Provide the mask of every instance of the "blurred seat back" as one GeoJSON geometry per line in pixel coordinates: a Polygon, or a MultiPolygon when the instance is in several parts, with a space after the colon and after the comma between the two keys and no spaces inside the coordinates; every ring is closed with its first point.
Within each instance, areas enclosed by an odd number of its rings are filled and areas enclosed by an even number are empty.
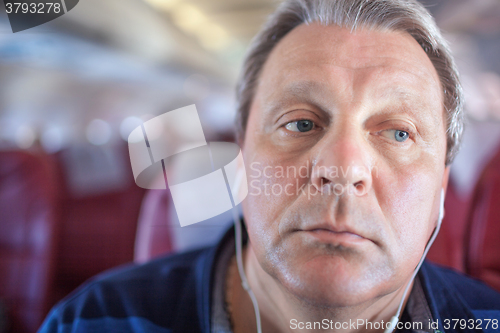
{"type": "Polygon", "coordinates": [[[173,235],[171,227],[168,222],[169,208],[171,205],[171,199],[169,190],[149,190],[145,196],[141,207],[141,211],[138,222],[135,244],[134,261],[138,263],[142,263],[156,257],[170,253],[174,250],[173,241],[173,235]]]}
{"type": "Polygon", "coordinates": [[[135,236],[140,207],[145,190],[135,185],[130,165],[127,145],[106,147],[82,146],[60,151],[56,155],[58,174],[60,178],[61,205],[60,216],[62,222],[56,273],[56,299],[62,298],[92,276],[110,268],[132,261],[135,236]]]}
{"type": "Polygon", "coordinates": [[[56,213],[56,193],[54,181],[54,176],[49,160],[43,156],[37,156],[23,151],[2,151],[0,155],[0,299],[5,305],[7,312],[7,318],[12,332],[34,332],[41,323],[50,305],[50,297],[55,259],[55,250],[56,236],[58,227],[56,213]]]}
{"type": "MultiPolygon", "coordinates": [[[[138,220],[136,237],[135,239],[134,262],[138,263],[142,263],[157,257],[179,251],[183,251],[212,244],[221,236],[227,227],[225,221],[231,221],[231,217],[230,212],[197,224],[181,228],[177,216],[169,188],[165,190],[157,190],[151,189],[147,191],[142,202],[140,215],[138,220]]],[[[232,132],[218,133],[209,141],[221,141],[234,142],[234,136],[232,132]]],[[[165,183],[163,175],[153,181],[157,183],[165,183]]],[[[153,187],[160,188],[158,185],[153,187]]]]}
{"type": "MultiPolygon", "coordinates": [[[[176,252],[188,251],[194,249],[212,245],[220,239],[232,222],[232,212],[228,211],[201,222],[182,227],[180,225],[170,191],[168,190],[148,190],[142,203],[140,216],[138,222],[135,246],[134,261],[137,263],[142,263],[154,258],[176,252]]],[[[193,209],[199,209],[194,204],[193,209]]]]}
{"type": "Polygon", "coordinates": [[[495,157],[489,162],[483,171],[475,187],[471,204],[471,209],[468,216],[465,247],[466,251],[465,260],[465,267],[468,274],[485,282],[495,289],[500,291],[500,149],[495,157]]]}

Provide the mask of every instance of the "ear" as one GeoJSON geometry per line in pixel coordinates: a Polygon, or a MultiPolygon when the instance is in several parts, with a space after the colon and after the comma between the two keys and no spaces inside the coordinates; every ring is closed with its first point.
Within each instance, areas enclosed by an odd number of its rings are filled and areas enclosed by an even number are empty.
{"type": "Polygon", "coordinates": [[[448,183],[450,171],[450,166],[446,166],[444,170],[442,182],[442,188],[445,194],[446,194],[448,183]]]}

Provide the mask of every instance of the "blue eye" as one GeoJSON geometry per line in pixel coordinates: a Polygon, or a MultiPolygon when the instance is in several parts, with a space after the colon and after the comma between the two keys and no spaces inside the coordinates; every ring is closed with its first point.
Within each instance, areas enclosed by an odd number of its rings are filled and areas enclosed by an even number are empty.
{"type": "Polygon", "coordinates": [[[409,133],[405,131],[397,130],[395,130],[394,134],[396,141],[401,142],[402,142],[406,141],[409,137],[409,133]]]}
{"type": "Polygon", "coordinates": [[[307,120],[301,120],[297,121],[288,123],[285,127],[289,130],[293,132],[307,132],[313,129],[314,125],[315,124],[311,121],[307,120]]]}

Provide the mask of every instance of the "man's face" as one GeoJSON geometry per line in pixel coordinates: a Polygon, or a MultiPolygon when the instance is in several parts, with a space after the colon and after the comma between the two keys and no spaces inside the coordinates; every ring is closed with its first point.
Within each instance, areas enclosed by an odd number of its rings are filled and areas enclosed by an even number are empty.
{"type": "Polygon", "coordinates": [[[296,27],[274,48],[263,69],[250,112],[243,149],[249,184],[249,195],[243,205],[251,246],[262,268],[290,292],[300,298],[319,305],[353,305],[383,296],[402,286],[408,279],[418,262],[437,221],[441,188],[445,186],[448,173],[445,164],[446,143],[442,93],[435,69],[423,50],[411,36],[405,33],[362,30],[354,34],[340,27],[313,24],[296,27]]]}

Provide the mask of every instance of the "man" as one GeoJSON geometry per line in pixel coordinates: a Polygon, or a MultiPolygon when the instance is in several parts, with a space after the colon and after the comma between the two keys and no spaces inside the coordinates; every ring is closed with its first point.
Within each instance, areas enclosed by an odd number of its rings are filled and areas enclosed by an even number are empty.
{"type": "Polygon", "coordinates": [[[424,264],[414,280],[413,275],[439,227],[442,195],[446,189],[450,165],[457,150],[462,133],[462,94],[453,60],[432,18],[420,4],[411,0],[289,0],[281,5],[251,46],[239,87],[238,134],[248,172],[249,194],[243,205],[247,241],[244,250],[244,267],[259,316],[254,311],[254,304],[242,285],[234,249],[235,240],[230,230],[215,247],[157,260],[143,266],[126,268],[105,274],[85,285],[61,303],[51,313],[40,331],[207,332],[264,332],[319,331],[343,332],[392,331],[391,320],[398,332],[498,330],[500,315],[500,296],[482,284],[447,270],[424,264]]]}

